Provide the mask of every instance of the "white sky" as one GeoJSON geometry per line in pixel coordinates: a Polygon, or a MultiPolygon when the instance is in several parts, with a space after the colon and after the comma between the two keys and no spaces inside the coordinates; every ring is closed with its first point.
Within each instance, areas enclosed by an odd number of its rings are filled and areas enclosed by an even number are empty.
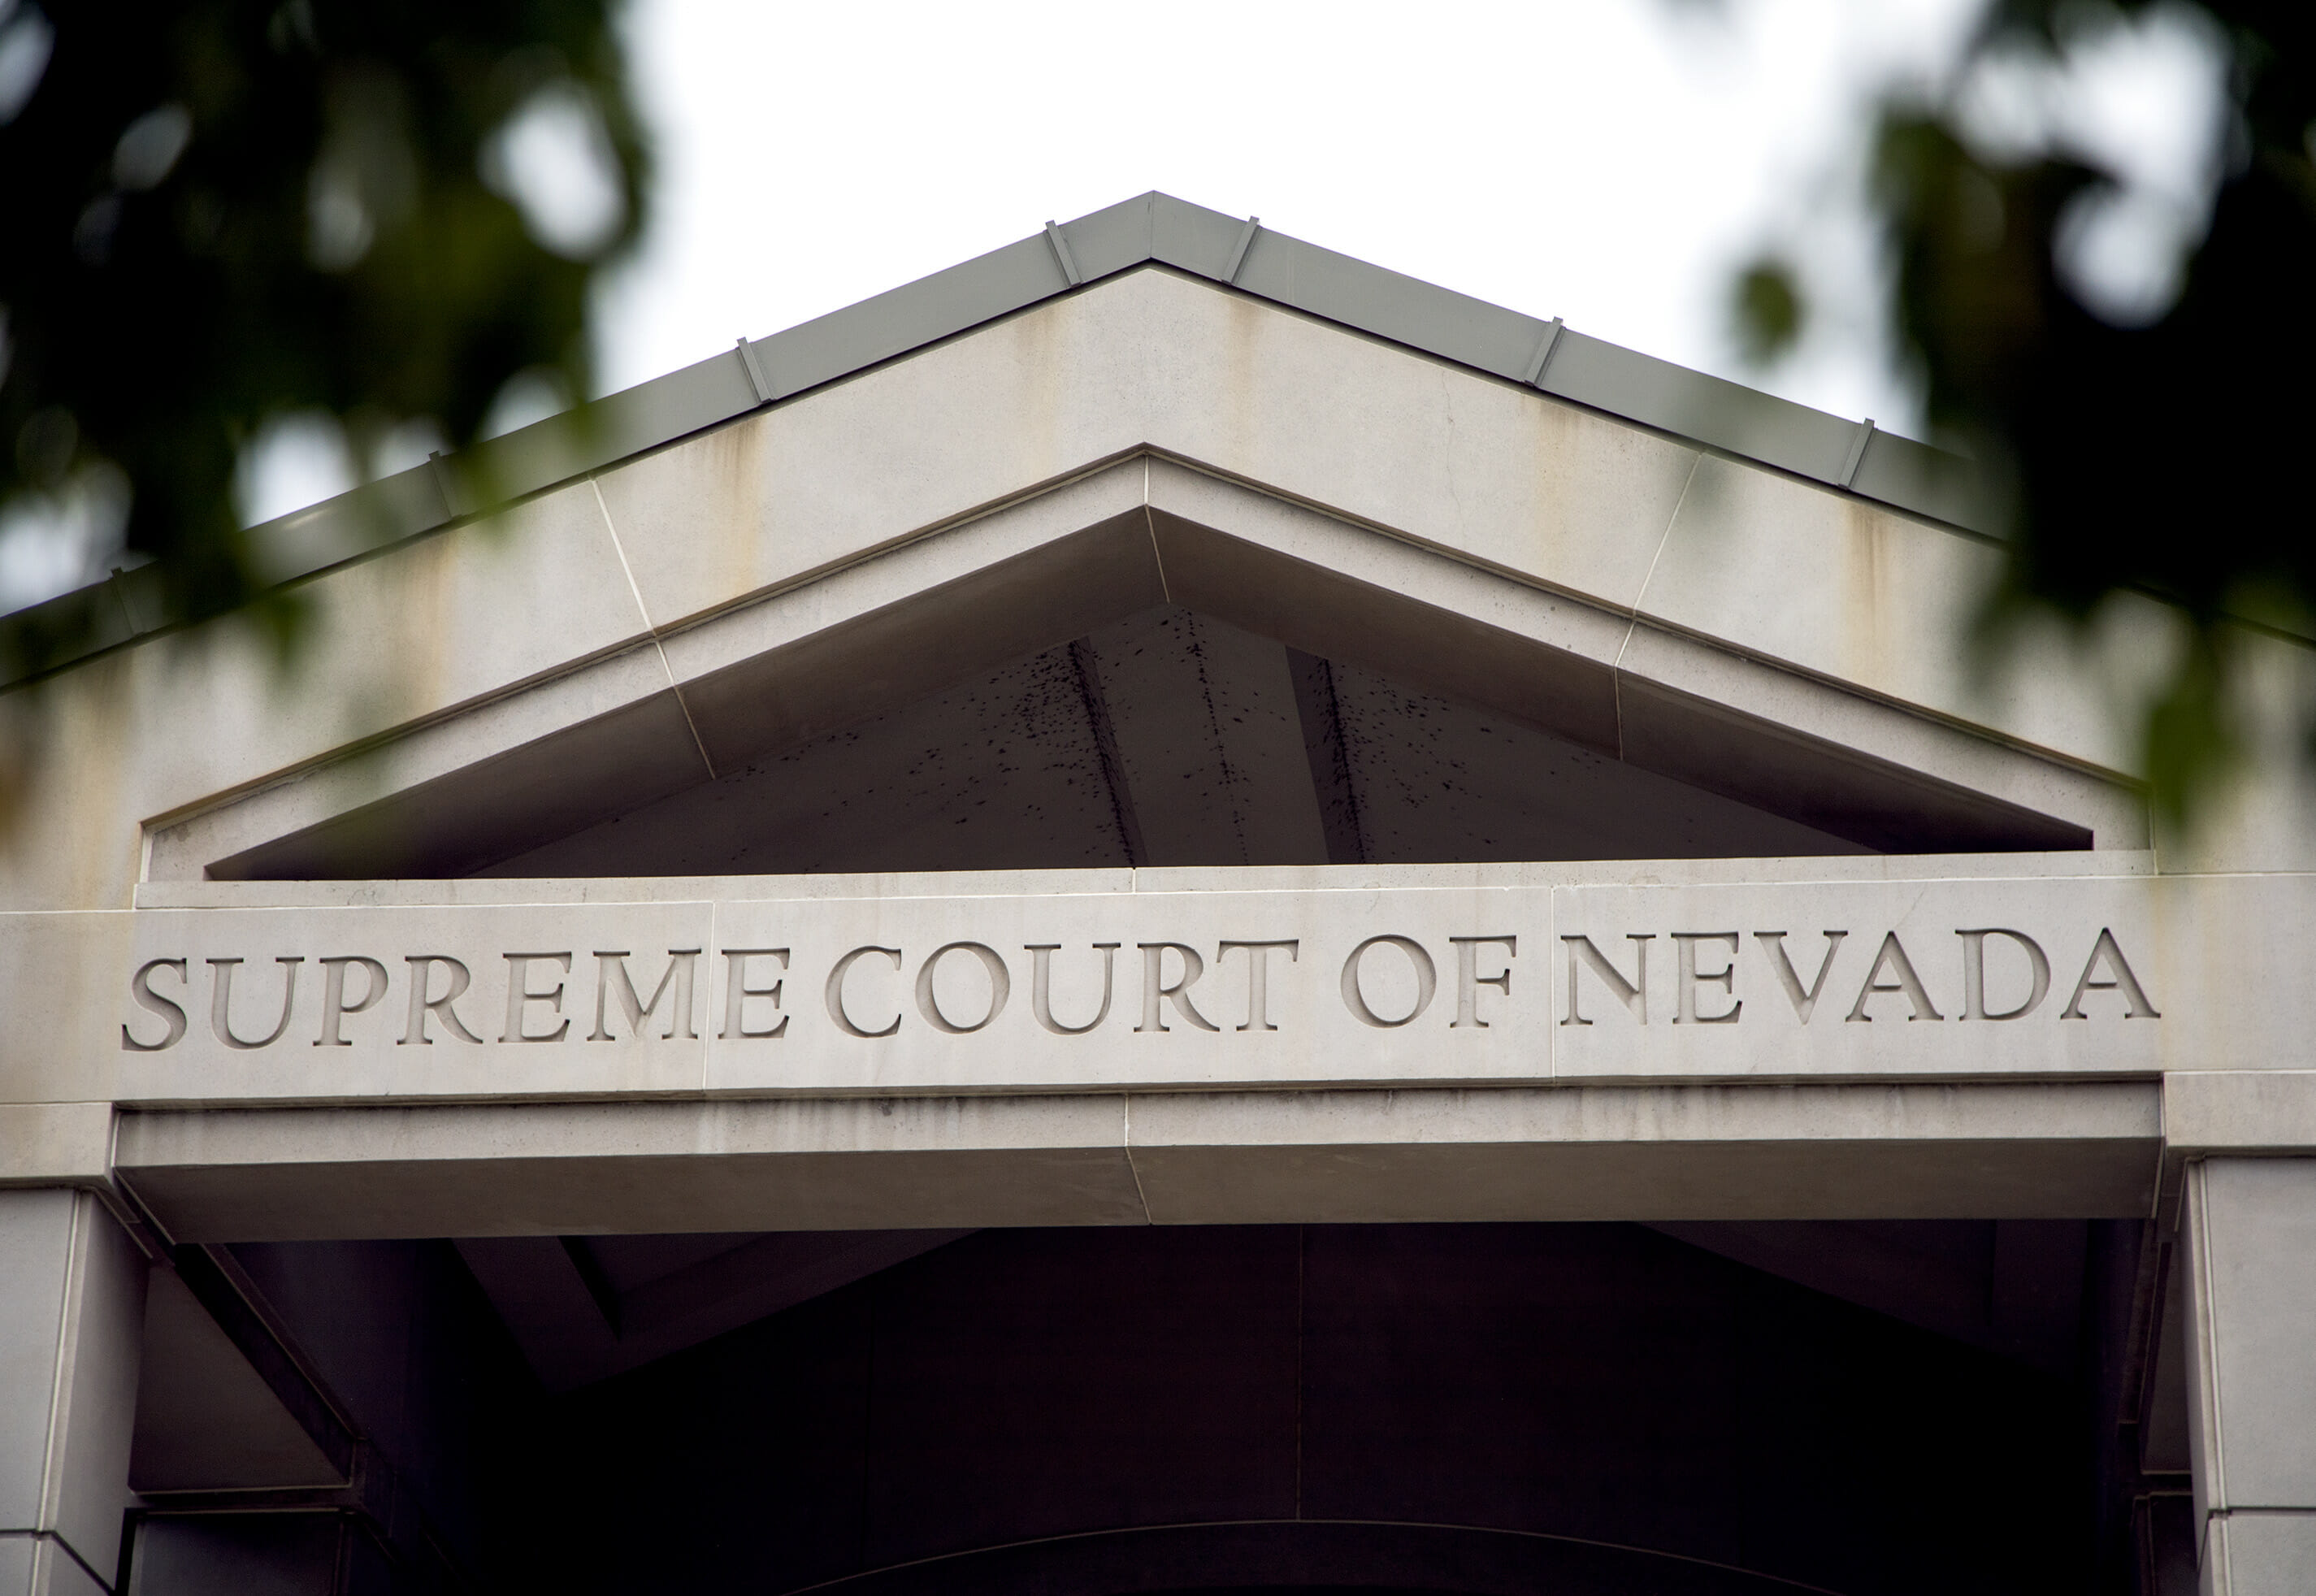
{"type": "Polygon", "coordinates": [[[659,135],[659,208],[646,251],[600,300],[602,383],[616,389],[838,307],[1154,187],[1366,259],[1677,361],[1752,381],[1836,413],[1907,427],[1915,411],[1869,331],[1870,266],[1862,230],[1821,182],[1858,143],[1866,100],[1892,76],[1950,61],[1974,0],[1590,0],[1587,3],[1296,4],[1168,0],[1165,4],[750,4],[733,0],[630,0],[638,91],[659,135]],[[1732,266],[1788,224],[1804,227],[1831,313],[1800,355],[1774,373],[1750,372],[1734,359],[1724,311],[1732,266]]]}

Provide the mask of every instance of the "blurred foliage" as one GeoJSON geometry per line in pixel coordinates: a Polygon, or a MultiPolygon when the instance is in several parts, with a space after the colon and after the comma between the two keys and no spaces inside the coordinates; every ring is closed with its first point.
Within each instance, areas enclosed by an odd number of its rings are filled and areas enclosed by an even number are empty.
{"type": "MultiPolygon", "coordinates": [[[[2006,580],[1982,642],[1997,646],[2008,622],[2040,610],[2084,625],[2119,590],[2151,594],[2178,606],[2193,625],[2192,640],[2145,714],[2146,769],[2158,806],[2181,817],[2239,754],[2242,623],[2316,637],[2316,553],[2310,495],[2296,479],[2316,412],[2308,379],[2316,354],[2316,5],[2208,1],[2198,9],[2227,56],[2229,125],[2221,134],[2223,167],[2205,231],[2188,240],[2177,296],[2150,317],[2105,316],[2083,300],[2064,267],[2069,228],[2121,192],[2123,179],[2084,151],[2060,147],[2006,155],[1974,144],[1964,92],[1973,68],[2024,62],[2057,70],[2154,9],[2146,1],[1997,0],[1985,13],[1964,69],[1941,98],[1885,101],[1875,132],[1868,196],[1893,264],[1892,324],[1923,386],[1933,436],[1978,458],[1997,492],[2008,552],[2006,580]]],[[[1790,343],[1799,323],[1753,276],[1774,276],[1799,300],[1790,271],[1767,260],[1747,273],[1735,302],[1744,342],[1767,355],[1790,343]]]]}
{"type": "Polygon", "coordinates": [[[1733,286],[1734,319],[1743,355],[1754,363],[1767,363],[1799,341],[1806,310],[1791,265],[1779,259],[1759,260],[1740,272],[1733,286]]]}
{"type": "MultiPolygon", "coordinates": [[[[0,1],[0,509],[80,499],[126,515],[120,563],[139,565],[138,599],[174,623],[245,609],[287,646],[298,630],[295,593],[269,589],[261,556],[236,516],[236,464],[269,419],[322,409],[341,420],[358,461],[395,429],[415,424],[453,447],[474,438],[503,383],[543,368],[573,395],[587,392],[586,304],[591,274],[633,240],[641,220],[647,165],[609,0],[196,0],[149,4],[133,0],[0,1]],[[562,171],[592,182],[600,226],[575,231],[521,163],[560,140],[562,171]]],[[[9,667],[36,671],[85,646],[100,610],[64,603],[11,624],[9,667]]]]}

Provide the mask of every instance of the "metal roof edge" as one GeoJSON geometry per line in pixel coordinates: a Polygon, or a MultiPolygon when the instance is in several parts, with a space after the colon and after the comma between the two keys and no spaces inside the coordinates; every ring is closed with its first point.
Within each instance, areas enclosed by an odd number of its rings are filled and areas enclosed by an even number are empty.
{"type": "MultiPolygon", "coordinates": [[[[1319,246],[1154,191],[1033,235],[932,274],[528,426],[370,483],[251,530],[276,581],[284,584],[561,484],[1129,270],[1159,264],[1598,410],[1967,531],[1982,530],[1976,475],[1967,461],[1921,443],[1701,373],[1319,246]]],[[[95,605],[106,617],[80,654],[50,661],[53,670],[164,629],[151,606],[111,598],[138,580],[135,570],[0,619],[0,627],[28,630],[95,605]]]]}

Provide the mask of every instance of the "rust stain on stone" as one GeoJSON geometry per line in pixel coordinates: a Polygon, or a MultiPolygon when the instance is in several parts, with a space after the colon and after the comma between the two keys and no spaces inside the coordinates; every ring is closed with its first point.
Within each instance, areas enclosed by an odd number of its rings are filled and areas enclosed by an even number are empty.
{"type": "Polygon", "coordinates": [[[1839,619],[1843,672],[1852,680],[1882,691],[1895,691],[1894,673],[1902,614],[1897,586],[1901,575],[1890,541],[1894,529],[1889,520],[1866,505],[1852,502],[1843,504],[1841,525],[1843,583],[1839,619]]]}

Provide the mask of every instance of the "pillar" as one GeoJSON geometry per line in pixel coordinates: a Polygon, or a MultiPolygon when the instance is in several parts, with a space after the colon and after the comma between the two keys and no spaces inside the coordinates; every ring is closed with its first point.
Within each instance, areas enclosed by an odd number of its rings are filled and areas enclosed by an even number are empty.
{"type": "Polygon", "coordinates": [[[111,1590],[119,1564],[139,1363],[146,1277],[143,1255],[96,1198],[86,1191],[53,1189],[0,1190],[0,1593],[10,1596],[95,1596],[111,1590]]]}
{"type": "Polygon", "coordinates": [[[2302,1596],[2316,1589],[2316,1157],[2214,1157],[2188,1165],[2183,1220],[2191,1291],[2188,1333],[2193,1360],[2190,1413],[2196,1516],[2203,1596],[2302,1596]]]}

